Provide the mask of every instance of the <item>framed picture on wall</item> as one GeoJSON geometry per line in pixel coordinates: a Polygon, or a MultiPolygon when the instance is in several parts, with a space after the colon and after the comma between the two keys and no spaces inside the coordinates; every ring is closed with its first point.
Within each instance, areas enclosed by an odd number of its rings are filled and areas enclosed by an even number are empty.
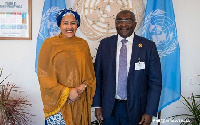
{"type": "Polygon", "coordinates": [[[32,0],[0,0],[0,40],[31,40],[32,38],[32,0]]]}

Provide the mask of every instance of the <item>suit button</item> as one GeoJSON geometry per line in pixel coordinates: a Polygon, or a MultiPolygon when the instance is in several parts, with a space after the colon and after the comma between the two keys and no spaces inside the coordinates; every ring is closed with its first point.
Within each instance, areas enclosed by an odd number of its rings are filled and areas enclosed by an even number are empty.
{"type": "Polygon", "coordinates": [[[115,95],[115,93],[112,93],[112,95],[115,95]]]}

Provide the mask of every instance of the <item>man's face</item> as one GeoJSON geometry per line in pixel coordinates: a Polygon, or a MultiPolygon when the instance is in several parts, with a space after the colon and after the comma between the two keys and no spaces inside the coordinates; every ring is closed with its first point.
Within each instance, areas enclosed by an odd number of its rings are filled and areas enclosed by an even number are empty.
{"type": "Polygon", "coordinates": [[[67,15],[63,17],[61,21],[60,28],[62,35],[67,38],[72,38],[74,35],[75,37],[75,35],[77,28],[77,22],[74,16],[72,15],[67,15]]]}
{"type": "Polygon", "coordinates": [[[131,36],[134,31],[136,24],[135,19],[136,18],[132,17],[131,13],[127,12],[122,12],[118,14],[115,21],[116,28],[117,32],[121,37],[126,38],[130,36],[131,36]]]}

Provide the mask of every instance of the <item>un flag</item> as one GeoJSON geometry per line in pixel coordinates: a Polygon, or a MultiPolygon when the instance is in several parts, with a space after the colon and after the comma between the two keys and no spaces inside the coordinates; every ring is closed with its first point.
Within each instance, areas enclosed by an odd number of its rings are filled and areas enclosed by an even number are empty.
{"type": "Polygon", "coordinates": [[[179,43],[177,39],[177,33],[174,13],[172,0],[148,0],[147,2],[144,22],[142,30],[142,36],[146,38],[155,42],[157,47],[158,52],[161,60],[162,74],[162,90],[159,107],[158,111],[160,111],[165,107],[170,104],[180,99],[181,92],[180,61],[180,52],[179,43]]]}
{"type": "Polygon", "coordinates": [[[65,0],[45,0],[43,9],[41,21],[40,28],[37,39],[36,54],[35,66],[35,70],[37,73],[38,57],[39,53],[43,42],[46,38],[54,36],[59,34],[60,32],[58,25],[57,27],[56,15],[60,10],[66,8],[65,0]]]}

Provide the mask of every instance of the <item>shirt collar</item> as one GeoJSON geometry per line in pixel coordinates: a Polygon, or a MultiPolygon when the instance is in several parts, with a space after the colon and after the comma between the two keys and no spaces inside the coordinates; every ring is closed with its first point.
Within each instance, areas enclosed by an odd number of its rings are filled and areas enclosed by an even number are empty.
{"type": "MultiPolygon", "coordinates": [[[[133,43],[134,34],[134,32],[131,36],[126,38],[127,41],[128,39],[128,42],[133,43]]],[[[125,38],[121,37],[118,33],[118,43],[123,39],[125,38]]]]}

